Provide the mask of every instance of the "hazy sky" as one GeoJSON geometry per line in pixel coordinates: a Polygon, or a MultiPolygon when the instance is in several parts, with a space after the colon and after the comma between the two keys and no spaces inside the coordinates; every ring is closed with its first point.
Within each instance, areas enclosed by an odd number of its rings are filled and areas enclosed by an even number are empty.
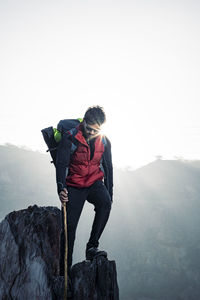
{"type": "Polygon", "coordinates": [[[29,147],[44,152],[46,148],[40,132],[42,128],[57,124],[60,119],[82,117],[88,106],[98,104],[103,106],[107,114],[107,122],[106,133],[112,142],[114,163],[118,166],[130,165],[136,167],[153,160],[155,155],[161,155],[165,158],[180,156],[191,159],[200,159],[200,52],[200,1],[130,1],[124,0],[108,1],[44,1],[0,0],[0,81],[1,85],[0,92],[1,107],[0,112],[0,143],[8,142],[29,147]]]}

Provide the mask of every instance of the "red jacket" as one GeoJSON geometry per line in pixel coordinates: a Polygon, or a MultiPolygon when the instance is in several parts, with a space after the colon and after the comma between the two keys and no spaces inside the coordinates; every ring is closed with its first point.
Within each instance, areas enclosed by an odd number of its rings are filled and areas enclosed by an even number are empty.
{"type": "Polygon", "coordinates": [[[87,143],[81,131],[80,128],[74,138],[78,141],[78,146],[76,150],[73,154],[70,160],[69,171],[66,181],[67,186],[73,186],[79,188],[88,187],[92,185],[95,181],[103,179],[104,175],[103,171],[100,168],[100,163],[104,150],[104,145],[101,136],[97,137],[94,144],[94,154],[91,160],[90,157],[90,147],[87,143]]]}

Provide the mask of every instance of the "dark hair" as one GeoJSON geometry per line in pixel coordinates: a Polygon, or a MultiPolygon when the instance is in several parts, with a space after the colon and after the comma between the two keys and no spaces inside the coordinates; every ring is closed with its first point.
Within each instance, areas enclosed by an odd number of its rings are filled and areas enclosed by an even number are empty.
{"type": "Polygon", "coordinates": [[[95,124],[102,125],[106,120],[106,116],[103,108],[99,106],[93,106],[88,108],[84,116],[84,120],[88,123],[91,124],[95,124]]]}

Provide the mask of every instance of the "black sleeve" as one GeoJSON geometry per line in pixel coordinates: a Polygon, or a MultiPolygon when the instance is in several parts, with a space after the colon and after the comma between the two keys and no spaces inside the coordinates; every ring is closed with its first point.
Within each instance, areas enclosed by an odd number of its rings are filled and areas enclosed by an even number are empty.
{"type": "Polygon", "coordinates": [[[57,189],[58,195],[64,188],[68,187],[66,185],[66,177],[67,177],[70,160],[71,142],[68,134],[64,134],[59,144],[58,149],[56,160],[56,175],[57,189]]]}
{"type": "Polygon", "coordinates": [[[111,197],[111,202],[113,199],[113,170],[112,159],[111,148],[111,144],[107,137],[106,139],[107,144],[106,142],[105,150],[103,156],[103,162],[102,162],[105,173],[105,176],[104,181],[109,193],[111,197]]]}

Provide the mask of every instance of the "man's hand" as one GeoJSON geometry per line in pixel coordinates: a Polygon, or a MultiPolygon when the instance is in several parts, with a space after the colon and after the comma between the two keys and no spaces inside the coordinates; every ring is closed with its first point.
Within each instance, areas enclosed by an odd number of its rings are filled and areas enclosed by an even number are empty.
{"type": "Polygon", "coordinates": [[[61,204],[63,204],[69,201],[68,196],[68,192],[66,188],[64,188],[59,194],[60,201],[63,203],[61,204]]]}

